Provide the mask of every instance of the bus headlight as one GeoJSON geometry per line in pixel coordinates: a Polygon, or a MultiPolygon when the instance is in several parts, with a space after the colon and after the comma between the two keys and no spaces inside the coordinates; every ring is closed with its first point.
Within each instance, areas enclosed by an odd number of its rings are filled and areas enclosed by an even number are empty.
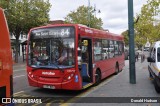
{"type": "Polygon", "coordinates": [[[32,78],[35,76],[31,75],[32,78]]]}
{"type": "Polygon", "coordinates": [[[67,81],[73,78],[74,74],[72,73],[70,74],[68,74],[64,76],[64,80],[62,81],[67,81]]]}
{"type": "Polygon", "coordinates": [[[31,75],[31,72],[29,72],[29,75],[31,75]]]}
{"type": "Polygon", "coordinates": [[[33,72],[30,72],[28,73],[31,78],[32,78],[36,77],[31,73],[33,72]]]}

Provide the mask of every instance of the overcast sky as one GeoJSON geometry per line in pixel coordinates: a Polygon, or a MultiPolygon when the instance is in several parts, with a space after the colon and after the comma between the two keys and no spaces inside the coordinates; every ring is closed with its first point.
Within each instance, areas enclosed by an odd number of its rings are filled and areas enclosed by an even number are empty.
{"type": "MultiPolygon", "coordinates": [[[[105,29],[109,29],[110,32],[120,34],[127,29],[128,29],[128,0],[90,0],[90,6],[93,6],[93,8],[96,4],[96,9],[101,11],[101,13],[97,13],[99,12],[97,11],[96,15],[98,18],[102,18],[103,24],[103,28],[105,29]]],[[[50,16],[50,20],[64,20],[64,17],[72,11],[75,11],[78,7],[83,5],[88,6],[88,0],[50,0],[50,2],[52,6],[50,12],[49,11],[50,16]]],[[[133,0],[134,2],[134,15],[135,15],[140,12],[141,8],[143,5],[144,3],[145,5],[147,0],[133,0]]]]}

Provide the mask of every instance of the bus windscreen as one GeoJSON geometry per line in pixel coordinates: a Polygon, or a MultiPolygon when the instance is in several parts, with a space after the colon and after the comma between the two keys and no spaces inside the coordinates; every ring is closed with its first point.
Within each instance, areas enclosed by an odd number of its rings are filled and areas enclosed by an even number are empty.
{"type": "Polygon", "coordinates": [[[63,68],[67,68],[74,67],[75,63],[74,52],[75,54],[75,31],[74,27],[66,27],[62,26],[64,27],[51,27],[36,29],[32,30],[30,34],[28,53],[28,65],[33,67],[42,68],[52,68],[56,69],[63,68]]]}

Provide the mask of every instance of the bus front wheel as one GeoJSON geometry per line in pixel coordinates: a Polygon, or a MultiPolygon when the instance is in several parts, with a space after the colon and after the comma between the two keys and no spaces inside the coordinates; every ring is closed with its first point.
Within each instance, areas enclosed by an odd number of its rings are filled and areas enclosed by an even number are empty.
{"type": "Polygon", "coordinates": [[[96,70],[95,79],[95,86],[96,86],[100,83],[101,79],[101,74],[100,70],[96,70]]]}

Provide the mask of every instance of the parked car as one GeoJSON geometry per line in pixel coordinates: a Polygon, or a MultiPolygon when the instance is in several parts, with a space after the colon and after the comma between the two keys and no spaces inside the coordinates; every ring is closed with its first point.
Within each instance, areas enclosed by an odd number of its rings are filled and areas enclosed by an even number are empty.
{"type": "Polygon", "coordinates": [[[144,47],[144,51],[149,51],[149,47],[145,48],[144,47]]]}
{"type": "Polygon", "coordinates": [[[160,41],[156,41],[158,42],[153,43],[153,46],[152,44],[151,50],[149,54],[150,54],[148,58],[147,59],[148,63],[149,61],[148,68],[149,73],[151,80],[152,78],[154,83],[155,89],[157,92],[158,93],[160,93],[160,70],[159,72],[160,68],[160,41]]]}

